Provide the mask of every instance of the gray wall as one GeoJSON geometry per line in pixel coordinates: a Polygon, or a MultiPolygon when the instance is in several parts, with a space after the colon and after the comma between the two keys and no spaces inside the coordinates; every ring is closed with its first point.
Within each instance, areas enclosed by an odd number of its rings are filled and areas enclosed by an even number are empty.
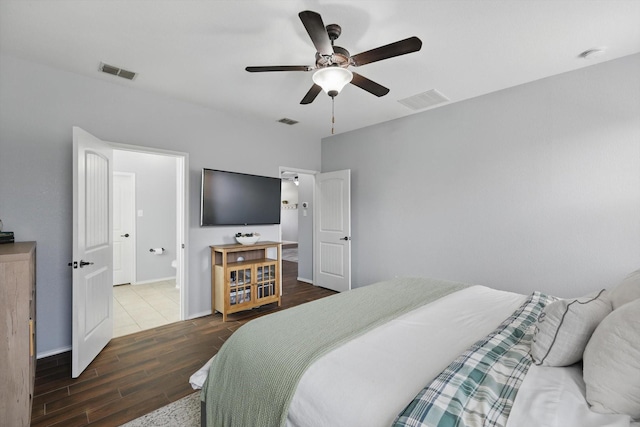
{"type": "MultiPolygon", "coordinates": [[[[38,242],[37,277],[37,345],[40,356],[68,349],[71,343],[71,273],[67,265],[71,258],[72,216],[72,126],[78,126],[106,141],[185,152],[189,154],[188,233],[189,257],[187,263],[189,290],[187,301],[189,317],[210,313],[210,245],[231,242],[239,227],[199,227],[200,172],[203,167],[279,177],[279,165],[291,165],[310,170],[320,170],[320,141],[309,139],[303,132],[273,121],[256,121],[145,92],[135,88],[135,83],[113,84],[40,65],[5,55],[0,55],[0,214],[6,230],[14,231],[18,240],[34,240],[38,242]],[[253,154],[239,156],[239,152],[253,154]]],[[[279,226],[250,227],[262,234],[265,240],[279,240],[279,226]]]]}
{"type": "Polygon", "coordinates": [[[113,156],[113,170],[119,172],[129,172],[135,174],[136,246],[136,276],[134,282],[147,282],[176,276],[176,270],[171,266],[171,262],[177,257],[176,250],[176,219],[177,205],[176,200],[177,178],[177,169],[175,157],[162,155],[116,150],[113,156]],[[150,248],[164,247],[165,252],[159,255],[150,252],[150,248]],[[143,212],[143,216],[136,215],[139,210],[143,212]]]}
{"type": "MultiPolygon", "coordinates": [[[[324,140],[322,144],[322,171],[351,168],[353,192],[353,282],[355,287],[393,276],[422,275],[482,284],[523,292],[538,289],[562,296],[574,295],[609,286],[640,264],[640,69],[640,54],[613,61],[324,140]]],[[[278,177],[281,164],[309,170],[321,170],[320,144],[293,128],[273,122],[258,122],[137,90],[134,82],[127,86],[107,83],[2,55],[0,61],[0,214],[6,230],[14,231],[18,240],[38,240],[38,348],[40,356],[67,349],[71,342],[71,273],[66,264],[71,260],[72,193],[71,188],[71,126],[80,126],[103,140],[184,152],[189,154],[188,316],[210,313],[209,244],[231,242],[239,227],[199,227],[200,168],[206,167],[278,177]],[[254,156],[237,156],[237,152],[253,152],[254,156]]],[[[265,240],[278,240],[278,226],[263,226],[246,229],[260,232],[265,240]]]]}
{"type": "Polygon", "coordinates": [[[322,140],[322,171],[352,169],[353,283],[355,287],[395,276],[427,276],[479,284],[525,293],[538,289],[561,296],[575,296],[616,284],[624,275],[640,267],[640,78],[640,55],[634,55],[502,91],[322,140]]]}

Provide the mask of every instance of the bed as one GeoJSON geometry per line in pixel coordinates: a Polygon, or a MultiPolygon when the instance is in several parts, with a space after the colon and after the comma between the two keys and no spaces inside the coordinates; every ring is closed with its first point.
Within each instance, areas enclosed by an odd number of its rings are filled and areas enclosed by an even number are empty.
{"type": "MultiPolygon", "coordinates": [[[[312,302],[251,321],[234,333],[211,361],[191,377],[193,388],[202,388],[203,426],[235,426],[423,426],[489,425],[513,427],[541,426],[624,427],[640,425],[633,422],[636,389],[631,385],[631,410],[595,412],[585,398],[585,385],[581,360],[564,367],[549,366],[532,358],[531,349],[536,336],[543,342],[539,321],[546,309],[557,306],[559,299],[538,292],[524,295],[484,287],[420,278],[406,278],[382,282],[312,302]]],[[[640,366],[633,365],[630,383],[640,379],[640,366]]],[[[594,300],[605,298],[603,306],[611,307],[608,296],[599,294],[594,300]]],[[[572,306],[580,309],[594,305],[577,303],[572,306]]],[[[631,352],[636,350],[636,338],[632,337],[631,352]]]]}

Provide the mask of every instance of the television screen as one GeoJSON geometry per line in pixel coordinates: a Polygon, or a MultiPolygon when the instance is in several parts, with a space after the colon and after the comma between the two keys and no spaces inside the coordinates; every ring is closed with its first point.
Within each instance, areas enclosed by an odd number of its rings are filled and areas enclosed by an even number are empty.
{"type": "Polygon", "coordinates": [[[280,224],[281,187],[281,180],[277,178],[208,169],[203,169],[202,173],[201,196],[201,226],[280,224]]]}

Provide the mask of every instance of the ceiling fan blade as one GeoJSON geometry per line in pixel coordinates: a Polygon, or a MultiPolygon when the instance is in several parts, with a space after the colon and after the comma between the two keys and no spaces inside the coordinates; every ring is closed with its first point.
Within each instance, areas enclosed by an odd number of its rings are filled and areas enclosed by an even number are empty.
{"type": "Polygon", "coordinates": [[[245,68],[246,71],[251,72],[262,72],[285,71],[311,71],[314,67],[303,65],[301,66],[249,66],[245,68]]]}
{"type": "Polygon", "coordinates": [[[387,88],[363,76],[353,72],[353,77],[350,83],[370,93],[379,97],[386,95],[390,90],[387,88]]]}
{"type": "Polygon", "coordinates": [[[307,93],[301,101],[300,104],[309,104],[313,102],[317,96],[322,90],[322,89],[319,85],[315,84],[314,84],[307,93]]]}
{"type": "Polygon", "coordinates": [[[355,66],[359,66],[370,63],[398,56],[418,51],[421,49],[422,43],[420,39],[414,36],[400,41],[383,46],[367,51],[351,56],[351,64],[355,66]]]}
{"type": "Polygon", "coordinates": [[[334,52],[330,39],[320,14],[312,11],[301,11],[299,16],[309,35],[318,53],[324,56],[331,56],[334,52]]]}

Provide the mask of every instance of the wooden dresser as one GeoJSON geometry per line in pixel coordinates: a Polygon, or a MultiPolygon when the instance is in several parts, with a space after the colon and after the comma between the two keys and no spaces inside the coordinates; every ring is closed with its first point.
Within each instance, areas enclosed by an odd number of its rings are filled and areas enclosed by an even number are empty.
{"type": "Polygon", "coordinates": [[[0,322],[0,426],[29,426],[30,422],[34,385],[36,361],[35,325],[36,318],[35,283],[35,266],[36,246],[35,242],[20,242],[16,243],[0,244],[0,314],[3,318],[0,322]]]}

